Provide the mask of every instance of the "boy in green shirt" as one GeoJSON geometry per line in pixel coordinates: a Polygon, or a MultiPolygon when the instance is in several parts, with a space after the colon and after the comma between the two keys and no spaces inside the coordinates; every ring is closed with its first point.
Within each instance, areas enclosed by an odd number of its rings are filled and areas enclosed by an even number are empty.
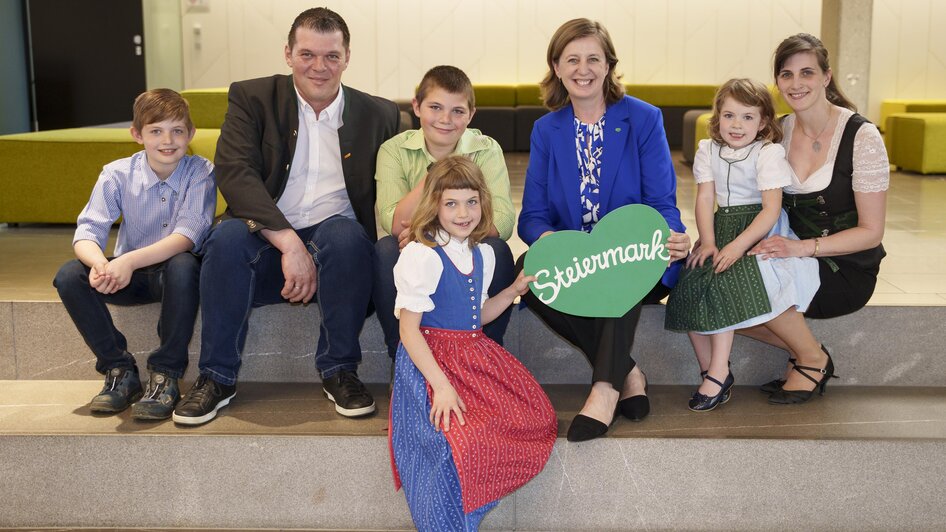
{"type": "MultiPolygon", "coordinates": [[[[474,161],[482,170],[493,198],[494,228],[484,242],[493,249],[496,260],[495,271],[487,293],[492,296],[509,286],[514,281],[512,253],[505,241],[511,236],[515,220],[515,212],[511,201],[509,180],[502,149],[496,141],[474,129],[466,129],[476,111],[472,84],[464,71],[452,66],[436,66],[424,75],[412,103],[414,112],[420,120],[421,129],[406,131],[386,141],[378,152],[375,178],[377,182],[377,207],[380,225],[388,234],[375,244],[376,258],[373,298],[389,354],[393,359],[399,340],[398,322],[393,313],[396,291],[392,272],[400,251],[409,241],[410,220],[420,200],[428,167],[438,160],[453,155],[464,155],[474,161]]],[[[501,345],[511,312],[511,308],[484,328],[484,333],[501,345]]]]}

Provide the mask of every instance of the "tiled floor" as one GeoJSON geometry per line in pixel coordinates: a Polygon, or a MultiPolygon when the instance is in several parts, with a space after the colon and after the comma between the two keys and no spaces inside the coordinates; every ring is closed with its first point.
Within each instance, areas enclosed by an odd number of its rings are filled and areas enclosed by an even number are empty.
{"type": "MultiPolygon", "coordinates": [[[[946,185],[946,176],[923,176],[911,173],[893,172],[891,178],[884,244],[888,254],[882,265],[878,285],[870,305],[940,306],[946,305],[946,185]]],[[[50,282],[59,266],[73,256],[70,244],[74,226],[28,225],[10,228],[0,223],[0,256],[4,257],[0,269],[0,300],[54,300],[58,297],[50,282]]],[[[691,168],[677,162],[678,188],[678,202],[692,238],[696,237],[693,209],[695,190],[691,168]]],[[[514,152],[506,157],[510,175],[512,196],[516,207],[520,208],[528,154],[514,152]]],[[[515,235],[510,242],[514,255],[519,256],[527,247],[515,235]]],[[[673,152],[674,161],[680,161],[680,152],[673,152]]]]}

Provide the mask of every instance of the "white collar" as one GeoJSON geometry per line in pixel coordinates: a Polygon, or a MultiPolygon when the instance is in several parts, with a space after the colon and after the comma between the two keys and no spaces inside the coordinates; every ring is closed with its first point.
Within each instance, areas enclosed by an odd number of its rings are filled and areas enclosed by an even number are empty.
{"type": "MultiPolygon", "coordinates": [[[[334,100],[322,111],[321,116],[317,118],[320,122],[325,121],[327,125],[339,128],[343,125],[342,118],[342,111],[344,107],[344,88],[339,84],[339,90],[334,100]]],[[[314,109],[303,97],[298,88],[294,86],[297,96],[297,100],[299,103],[299,111],[301,115],[310,112],[314,114],[314,109]]]]}
{"type": "Polygon", "coordinates": [[[471,253],[472,249],[469,245],[469,239],[467,238],[460,241],[453,237],[443,229],[439,229],[435,237],[435,242],[446,250],[462,254],[471,253]]]}

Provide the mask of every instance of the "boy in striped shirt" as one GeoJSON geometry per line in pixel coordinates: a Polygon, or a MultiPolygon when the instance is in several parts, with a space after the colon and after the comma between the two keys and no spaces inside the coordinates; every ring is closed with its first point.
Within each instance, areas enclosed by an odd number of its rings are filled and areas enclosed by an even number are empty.
{"type": "Polygon", "coordinates": [[[73,245],[77,258],[62,266],[53,283],[77,328],[96,358],[96,370],[105,376],[105,387],[90,402],[92,413],[118,413],[132,405],[134,419],[162,419],[169,418],[180,396],[177,380],[184,374],[188,361],[188,348],[198,308],[199,250],[210,229],[215,209],[216,197],[212,163],[203,157],[185,154],[195,131],[185,99],[171,89],[153,89],[141,94],[135,101],[131,136],[145,148],[134,155],[105,165],[93,189],[90,200],[79,215],[73,245]],[[161,344],[148,356],[149,382],[143,391],[135,359],[128,350],[126,339],[113,323],[106,304],[131,306],[157,302],[163,303],[157,328],[161,344]],[[113,256],[107,258],[104,252],[111,226],[122,216],[113,256]]]}

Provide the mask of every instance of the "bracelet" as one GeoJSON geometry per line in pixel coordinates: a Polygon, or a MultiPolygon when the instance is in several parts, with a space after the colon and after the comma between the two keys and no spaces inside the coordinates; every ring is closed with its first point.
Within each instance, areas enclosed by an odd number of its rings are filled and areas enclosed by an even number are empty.
{"type": "Polygon", "coordinates": [[[814,250],[811,256],[813,257],[817,257],[819,251],[820,243],[820,237],[816,237],[815,239],[814,237],[814,243],[815,245],[814,250]]]}

